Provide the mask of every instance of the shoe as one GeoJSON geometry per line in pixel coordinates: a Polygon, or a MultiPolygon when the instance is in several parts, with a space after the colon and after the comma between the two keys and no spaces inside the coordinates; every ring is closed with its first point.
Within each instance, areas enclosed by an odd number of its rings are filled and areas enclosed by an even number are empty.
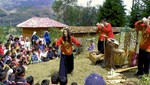
{"type": "Polygon", "coordinates": [[[143,75],[143,73],[136,72],[138,73],[134,74],[134,76],[135,76],[139,79],[141,79],[143,75]]]}

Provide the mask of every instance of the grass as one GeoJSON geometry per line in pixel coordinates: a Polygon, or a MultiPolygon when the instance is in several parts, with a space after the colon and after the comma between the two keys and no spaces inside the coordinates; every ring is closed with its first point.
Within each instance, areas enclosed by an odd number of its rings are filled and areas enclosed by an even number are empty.
{"type": "MultiPolygon", "coordinates": [[[[85,48],[83,53],[82,51],[81,55],[80,53],[78,56],[77,54],[74,60],[75,61],[74,64],[74,69],[73,74],[68,74],[68,85],[69,85],[73,82],[77,82],[78,84],[79,85],[84,85],[84,81],[85,77],[94,72],[98,73],[99,74],[105,78],[105,77],[109,75],[107,70],[104,68],[102,68],[100,64],[98,64],[94,65],[87,57],[89,52],[85,51],[85,49],[88,49],[84,47],[90,46],[89,45],[89,41],[87,42],[86,38],[82,38],[84,39],[81,39],[84,49],[85,48]]],[[[29,65],[27,70],[26,72],[26,76],[31,75],[34,77],[35,81],[35,83],[37,82],[42,83],[40,82],[44,79],[49,79],[50,81],[51,75],[51,74],[58,71],[59,69],[59,65],[60,59],[58,59],[60,58],[56,59],[46,62],[39,63],[37,64],[33,64],[29,65]]],[[[148,84],[149,80],[150,80],[150,76],[146,77],[145,76],[140,79],[139,79],[133,75],[136,73],[137,69],[133,69],[135,70],[132,70],[122,73],[126,78],[127,81],[123,84],[122,83],[116,85],[150,85],[150,84],[148,84]]],[[[97,44],[97,36],[94,41],[95,41],[95,47],[97,44]]]]}
{"type": "MultiPolygon", "coordinates": [[[[74,65],[74,69],[73,74],[68,74],[68,85],[69,85],[73,82],[77,82],[78,84],[79,85],[84,85],[84,81],[85,77],[94,72],[98,73],[99,74],[105,78],[107,75],[108,77],[108,69],[107,71],[104,67],[103,69],[100,64],[98,64],[94,65],[87,57],[88,56],[88,52],[83,52],[83,53],[76,56],[74,60],[75,61],[74,65]]],[[[29,65],[26,73],[26,76],[31,75],[34,77],[35,81],[35,83],[37,82],[42,83],[40,82],[44,79],[49,79],[50,81],[51,75],[51,74],[58,71],[59,67],[59,65],[60,59],[58,59],[60,58],[56,59],[46,62],[39,63],[37,64],[33,64],[29,65]]],[[[126,84],[127,83],[131,85],[147,85],[145,83],[145,82],[149,82],[144,78],[150,79],[146,77],[145,77],[141,79],[141,80],[135,77],[134,78],[134,74],[136,71],[135,69],[127,72],[124,72],[123,75],[126,76],[127,80],[126,84]],[[144,84],[142,83],[144,82],[144,84]]],[[[117,84],[120,85],[126,85],[124,84],[117,84]]]]}
{"type": "MultiPolygon", "coordinates": [[[[69,81],[68,82],[69,84],[68,85],[72,84],[70,83],[72,82],[76,82],[80,85],[83,85],[84,84],[84,80],[86,76],[87,76],[91,73],[95,72],[101,74],[99,75],[106,76],[107,74],[107,70],[106,70],[102,68],[98,65],[93,65],[91,61],[87,58],[85,58],[89,55],[84,53],[86,55],[81,54],[75,57],[74,61],[75,61],[74,65],[74,69],[73,74],[69,74],[68,77],[69,81]]],[[[44,79],[50,79],[50,75],[54,72],[58,71],[59,67],[59,63],[60,59],[54,59],[56,60],[47,61],[49,62],[44,62],[36,64],[29,65],[26,73],[26,76],[31,75],[35,78],[35,82],[40,82],[44,79]]]]}

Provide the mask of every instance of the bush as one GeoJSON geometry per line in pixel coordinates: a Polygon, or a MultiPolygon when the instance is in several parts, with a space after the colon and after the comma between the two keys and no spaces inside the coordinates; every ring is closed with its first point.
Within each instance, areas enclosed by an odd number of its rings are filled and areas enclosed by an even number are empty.
{"type": "Polygon", "coordinates": [[[48,30],[50,34],[51,38],[51,42],[53,43],[55,38],[59,39],[58,38],[62,35],[62,32],[57,28],[49,28],[48,30]]]}

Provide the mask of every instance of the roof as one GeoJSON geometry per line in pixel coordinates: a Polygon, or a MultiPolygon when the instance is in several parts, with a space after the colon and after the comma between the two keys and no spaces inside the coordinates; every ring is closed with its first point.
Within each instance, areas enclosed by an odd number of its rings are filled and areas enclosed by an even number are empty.
{"type": "MultiPolygon", "coordinates": [[[[69,29],[71,33],[96,33],[97,27],[95,26],[69,26],[69,29]]],[[[113,32],[119,32],[121,30],[118,30],[122,27],[113,27],[113,32]]]]}
{"type": "Polygon", "coordinates": [[[56,27],[60,28],[63,27],[61,28],[68,26],[64,24],[54,20],[47,17],[33,17],[17,25],[17,27],[26,28],[30,28],[28,27],[33,28],[47,27],[56,27]]]}

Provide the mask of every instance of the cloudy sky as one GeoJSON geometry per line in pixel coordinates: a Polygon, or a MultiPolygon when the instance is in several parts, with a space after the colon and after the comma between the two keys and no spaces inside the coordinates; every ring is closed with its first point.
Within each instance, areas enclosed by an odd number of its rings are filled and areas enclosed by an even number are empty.
{"type": "MultiPolygon", "coordinates": [[[[123,0],[125,6],[126,4],[126,7],[125,7],[128,11],[125,12],[131,11],[132,4],[132,0],[123,0]]],[[[105,0],[92,0],[92,6],[101,5],[102,5],[105,0]]],[[[87,5],[87,1],[91,1],[89,0],[78,0],[78,4],[81,5],[86,6],[87,5]]]]}

